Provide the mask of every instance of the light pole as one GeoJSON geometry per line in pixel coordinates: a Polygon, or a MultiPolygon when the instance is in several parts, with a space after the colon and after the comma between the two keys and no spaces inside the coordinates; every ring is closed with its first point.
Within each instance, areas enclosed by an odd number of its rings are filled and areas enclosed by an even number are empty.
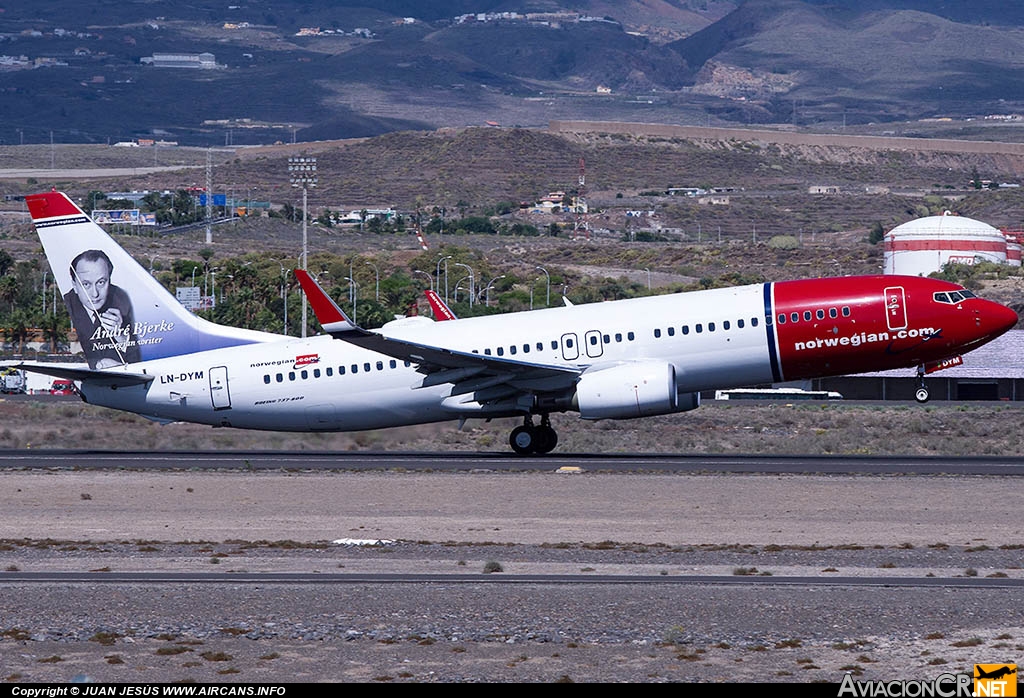
{"type": "MultiPolygon", "coordinates": [[[[308,188],[316,186],[318,181],[316,159],[311,157],[293,157],[288,159],[288,168],[291,186],[302,188],[302,199],[303,211],[302,228],[303,248],[301,269],[307,270],[308,247],[307,230],[307,194],[308,188]]],[[[307,314],[308,302],[305,294],[303,294],[302,317],[302,324],[301,337],[306,338],[307,314]]]]}
{"type": "Polygon", "coordinates": [[[647,276],[647,286],[648,290],[651,290],[651,273],[648,267],[643,270],[646,272],[647,276]]]}
{"type": "Polygon", "coordinates": [[[443,261],[445,264],[445,291],[444,298],[446,305],[448,302],[448,292],[447,273],[448,267],[447,260],[452,259],[451,254],[446,256],[442,256],[438,261],[436,267],[436,273],[437,285],[436,292],[440,292],[440,266],[443,261]]]}
{"type": "Polygon", "coordinates": [[[154,269],[155,259],[158,258],[158,255],[152,255],[151,258],[151,264],[149,270],[151,275],[154,275],[154,269]]]}
{"type": "Polygon", "coordinates": [[[434,280],[432,276],[427,272],[420,270],[412,270],[412,274],[422,274],[426,276],[428,280],[428,287],[430,290],[434,290],[434,280]]]}
{"type": "Polygon", "coordinates": [[[505,275],[499,275],[491,280],[487,285],[484,290],[485,296],[485,303],[488,308],[489,306],[489,300],[490,290],[493,285],[495,281],[505,278],[505,275]]]}
{"type": "Polygon", "coordinates": [[[540,266],[536,266],[536,269],[542,271],[546,278],[546,307],[550,307],[550,276],[546,269],[540,266]]]}
{"type": "Polygon", "coordinates": [[[48,270],[44,270],[42,280],[42,312],[44,317],[46,312],[46,279],[48,274],[48,270]]]}
{"type": "Polygon", "coordinates": [[[367,261],[366,264],[373,267],[375,271],[375,281],[376,285],[375,290],[375,301],[379,304],[379,269],[374,263],[367,261]]]}
{"type": "Polygon", "coordinates": [[[191,283],[192,287],[195,287],[195,274],[198,268],[198,265],[194,265],[192,274],[191,275],[191,283]]]}
{"type": "Polygon", "coordinates": [[[284,334],[288,336],[288,303],[287,280],[287,275],[290,270],[285,268],[283,264],[279,261],[279,266],[282,273],[282,296],[284,304],[284,316],[283,320],[284,326],[284,334]]]}
{"type": "Polygon", "coordinates": [[[453,295],[453,303],[458,304],[458,292],[461,286],[462,282],[470,278],[466,276],[459,279],[458,280],[454,288],[453,295]]]}
{"type": "Polygon", "coordinates": [[[350,277],[344,277],[349,282],[352,298],[352,323],[357,324],[357,306],[358,286],[354,279],[350,277]]]}
{"type": "MultiPolygon", "coordinates": [[[[468,271],[469,275],[469,281],[470,285],[469,287],[470,309],[473,305],[474,290],[475,292],[474,283],[475,276],[471,267],[465,264],[461,263],[455,263],[456,266],[464,267],[468,271]]],[[[457,301],[457,293],[456,295],[456,303],[457,301]]]]}

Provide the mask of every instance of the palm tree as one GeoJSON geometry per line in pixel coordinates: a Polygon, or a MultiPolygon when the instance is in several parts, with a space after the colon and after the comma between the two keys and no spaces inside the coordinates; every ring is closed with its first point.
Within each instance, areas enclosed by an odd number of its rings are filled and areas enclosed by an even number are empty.
{"type": "Polygon", "coordinates": [[[19,290],[19,284],[17,279],[14,275],[6,274],[0,277],[0,298],[9,303],[12,314],[15,308],[15,302],[18,296],[19,290]]]}

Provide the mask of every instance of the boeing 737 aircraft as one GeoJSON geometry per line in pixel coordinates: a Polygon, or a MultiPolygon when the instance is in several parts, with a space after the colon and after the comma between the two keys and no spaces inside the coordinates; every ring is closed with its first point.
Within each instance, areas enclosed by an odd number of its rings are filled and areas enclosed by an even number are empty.
{"type": "Polygon", "coordinates": [[[558,442],[549,414],[574,410],[584,419],[625,419],[687,411],[698,407],[700,391],[898,368],[915,369],[920,376],[1003,334],[1018,322],[1015,312],[946,281],[915,277],[875,276],[797,280],[471,318],[434,322],[425,317],[399,319],[374,332],[357,327],[304,271],[296,271],[326,334],[302,339],[214,325],[191,314],[65,195],[56,191],[27,197],[29,209],[90,365],[18,362],[25,369],[74,380],[86,402],[137,413],[161,422],[186,421],[222,427],[294,431],[349,431],[472,418],[521,417],[524,423],[512,431],[509,444],[518,454],[548,453],[558,442]]]}

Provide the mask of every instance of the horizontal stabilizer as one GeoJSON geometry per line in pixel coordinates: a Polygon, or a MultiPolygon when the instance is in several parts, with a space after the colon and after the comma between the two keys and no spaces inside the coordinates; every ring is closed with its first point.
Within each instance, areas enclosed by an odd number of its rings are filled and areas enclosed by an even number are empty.
{"type": "Polygon", "coordinates": [[[91,369],[82,364],[72,364],[29,362],[2,362],[0,366],[15,368],[103,387],[126,387],[147,384],[154,380],[154,376],[141,373],[109,369],[105,370],[91,369]]]}

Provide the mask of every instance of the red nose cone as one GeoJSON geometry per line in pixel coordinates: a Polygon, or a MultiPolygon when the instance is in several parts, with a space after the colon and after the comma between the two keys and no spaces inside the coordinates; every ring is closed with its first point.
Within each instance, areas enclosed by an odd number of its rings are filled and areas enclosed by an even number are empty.
{"type": "Polygon", "coordinates": [[[989,302],[982,314],[983,324],[992,338],[1003,334],[1014,327],[1017,323],[1019,318],[1016,312],[1009,308],[1000,304],[993,302],[989,302]]]}

